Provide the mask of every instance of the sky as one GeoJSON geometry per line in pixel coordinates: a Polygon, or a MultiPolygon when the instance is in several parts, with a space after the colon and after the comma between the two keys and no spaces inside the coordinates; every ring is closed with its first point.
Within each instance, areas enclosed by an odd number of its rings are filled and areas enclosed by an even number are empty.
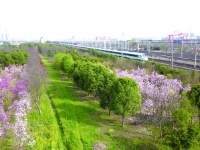
{"type": "Polygon", "coordinates": [[[200,0],[0,0],[0,35],[8,34],[8,39],[11,40],[25,39],[30,40],[40,39],[42,37],[47,40],[66,40],[73,37],[77,39],[86,39],[98,37],[107,37],[120,39],[124,39],[136,37],[138,38],[159,37],[167,36],[168,34],[172,34],[175,32],[193,32],[197,35],[200,35],[200,0]]]}

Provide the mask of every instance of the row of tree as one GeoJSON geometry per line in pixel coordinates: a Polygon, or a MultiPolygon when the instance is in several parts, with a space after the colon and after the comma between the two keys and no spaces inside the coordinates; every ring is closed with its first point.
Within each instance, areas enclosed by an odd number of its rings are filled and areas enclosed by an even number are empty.
{"type": "Polygon", "coordinates": [[[78,50],[82,52],[86,52],[99,58],[102,58],[105,62],[107,61],[111,63],[118,68],[135,69],[140,68],[144,68],[149,70],[149,72],[151,72],[155,71],[160,74],[167,76],[170,79],[175,78],[173,79],[178,79],[182,81],[184,85],[187,85],[188,83],[192,85],[195,84],[200,81],[200,76],[197,70],[189,71],[181,69],[173,68],[173,70],[170,66],[166,66],[162,64],[155,62],[149,61],[144,63],[140,61],[128,59],[124,60],[124,62],[123,63],[119,62],[123,60],[124,59],[108,54],[104,54],[96,50],[92,49],[87,50],[81,49],[78,50]],[[129,68],[125,68],[127,67],[129,67],[129,68]],[[122,66],[119,66],[120,65],[122,66]],[[126,67],[125,66],[126,64],[126,67]]]}
{"type": "Polygon", "coordinates": [[[28,59],[27,64],[28,68],[27,66],[28,81],[28,85],[27,87],[30,94],[32,103],[36,106],[40,115],[42,115],[41,104],[42,99],[41,98],[42,95],[46,89],[47,81],[46,83],[47,75],[46,69],[42,61],[36,48],[32,48],[34,49],[28,49],[28,52],[30,56],[28,59]]]}
{"type": "Polygon", "coordinates": [[[66,73],[67,75],[73,79],[77,86],[91,94],[98,95],[100,99],[100,104],[102,108],[106,109],[106,107],[109,111],[113,111],[116,114],[122,116],[122,128],[124,125],[125,116],[132,114],[139,111],[141,102],[141,97],[137,83],[133,80],[129,78],[119,78],[107,68],[99,63],[88,62],[84,59],[80,59],[74,62],[73,56],[77,57],[77,55],[68,53],[57,53],[54,58],[54,66],[59,69],[66,73]]]}
{"type": "Polygon", "coordinates": [[[0,52],[0,66],[4,68],[5,67],[9,65],[14,64],[22,65],[26,64],[26,62],[28,57],[28,53],[24,50],[14,50],[16,51],[8,52],[0,52]]]}

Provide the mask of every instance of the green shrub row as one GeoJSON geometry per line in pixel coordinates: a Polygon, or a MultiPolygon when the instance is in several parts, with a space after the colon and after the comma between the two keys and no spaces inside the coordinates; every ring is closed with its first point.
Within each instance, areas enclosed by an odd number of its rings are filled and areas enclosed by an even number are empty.
{"type": "Polygon", "coordinates": [[[3,68],[11,64],[17,64],[22,65],[26,64],[28,56],[28,53],[24,50],[14,50],[16,51],[8,52],[0,52],[0,64],[2,68],[3,66],[3,68]]]}
{"type": "MultiPolygon", "coordinates": [[[[139,111],[139,106],[141,102],[141,97],[139,93],[139,88],[136,82],[129,78],[117,78],[115,74],[111,72],[108,68],[104,66],[100,63],[95,63],[88,61],[82,61],[86,59],[84,56],[81,60],[81,56],[74,62],[73,56],[69,53],[57,53],[54,57],[54,65],[57,69],[61,70],[74,80],[75,84],[80,88],[85,91],[89,94],[94,94],[95,96],[99,96],[100,100],[100,106],[103,108],[113,112],[119,115],[122,115],[122,126],[124,126],[124,117],[129,114],[135,112],[139,111]]],[[[87,60],[94,60],[88,57],[87,60]]]]}
{"type": "MultiPolygon", "coordinates": [[[[124,68],[121,69],[128,69],[123,67],[124,66],[128,63],[133,64],[134,67],[136,67],[131,69],[137,69],[137,67],[147,69],[145,70],[151,69],[151,71],[155,71],[159,73],[160,74],[167,76],[169,78],[175,78],[181,80],[185,85],[189,83],[190,84],[192,85],[199,82],[200,80],[200,76],[197,70],[189,71],[182,69],[172,68],[169,66],[164,65],[157,62],[148,61],[144,63],[144,62],[139,61],[130,59],[126,59],[122,65],[122,66],[115,66],[118,68],[122,67],[124,68]]],[[[112,55],[102,53],[98,51],[93,49],[89,49],[87,52],[88,52],[97,57],[103,58],[104,61],[109,61],[115,63],[114,65],[117,64],[116,62],[122,59],[112,55]]],[[[87,51],[85,50],[80,50],[83,51],[87,51]]]]}
{"type": "Polygon", "coordinates": [[[51,58],[54,57],[55,54],[60,52],[64,52],[74,49],[70,47],[65,45],[57,45],[49,43],[41,43],[37,45],[37,46],[39,53],[43,55],[51,58]]]}

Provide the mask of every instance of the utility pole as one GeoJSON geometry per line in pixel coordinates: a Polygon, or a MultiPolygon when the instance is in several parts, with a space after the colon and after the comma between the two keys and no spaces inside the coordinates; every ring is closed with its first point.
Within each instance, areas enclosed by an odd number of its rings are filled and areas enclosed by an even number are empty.
{"type": "Polygon", "coordinates": [[[122,58],[122,53],[123,43],[123,39],[120,43],[121,56],[122,58]]]}
{"type": "Polygon", "coordinates": [[[182,39],[181,52],[181,60],[183,57],[183,39],[182,39]]]}
{"type": "Polygon", "coordinates": [[[119,50],[119,40],[117,40],[117,50],[119,50]]]}
{"type": "Polygon", "coordinates": [[[172,55],[171,60],[171,67],[173,70],[173,40],[172,38],[172,42],[171,55],[172,55]]]}
{"type": "Polygon", "coordinates": [[[127,46],[127,41],[125,39],[124,43],[125,41],[125,52],[127,48],[126,44],[127,46]]]}
{"type": "Polygon", "coordinates": [[[5,48],[7,51],[7,46],[8,42],[7,44],[8,40],[7,31],[5,29],[5,48]]]}
{"type": "Polygon", "coordinates": [[[150,53],[150,42],[148,42],[147,46],[148,46],[147,50],[149,55],[150,53]]]}
{"type": "Polygon", "coordinates": [[[128,52],[129,50],[130,52],[130,47],[129,42],[131,41],[127,41],[128,52]]]}
{"type": "Polygon", "coordinates": [[[196,39],[195,48],[195,57],[194,68],[196,68],[196,61],[197,49],[197,41],[196,39]]]}
{"type": "Polygon", "coordinates": [[[138,42],[137,49],[139,53],[139,40],[138,42]]]}

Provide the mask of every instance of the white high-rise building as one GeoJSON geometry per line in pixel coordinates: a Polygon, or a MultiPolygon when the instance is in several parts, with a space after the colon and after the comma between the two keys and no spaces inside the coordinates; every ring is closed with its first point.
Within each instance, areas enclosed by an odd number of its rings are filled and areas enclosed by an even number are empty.
{"type": "Polygon", "coordinates": [[[40,38],[40,43],[45,43],[45,42],[43,37],[40,38]]]}
{"type": "Polygon", "coordinates": [[[4,41],[4,37],[2,33],[1,35],[1,41],[3,42],[4,41]]]}

